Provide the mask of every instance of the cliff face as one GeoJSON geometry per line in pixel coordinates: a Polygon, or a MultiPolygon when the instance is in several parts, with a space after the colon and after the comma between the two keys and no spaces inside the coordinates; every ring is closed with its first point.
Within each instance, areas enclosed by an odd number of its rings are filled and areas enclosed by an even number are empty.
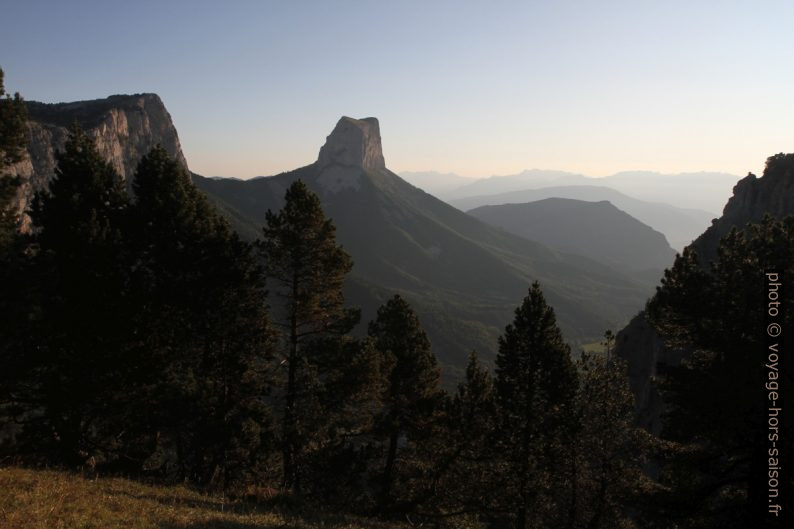
{"type": "Polygon", "coordinates": [[[655,382],[657,374],[667,366],[679,365],[683,358],[687,356],[687,351],[671,348],[665,345],[664,340],[647,320],[644,311],[636,315],[625,328],[618,332],[615,343],[616,354],[627,362],[629,382],[635,398],[638,425],[657,436],[661,431],[661,415],[663,403],[655,382]]]}
{"type": "Polygon", "coordinates": [[[89,136],[95,139],[98,150],[130,185],[136,165],[142,156],[159,143],[187,168],[175,127],[161,99],[155,94],[127,95],[110,96],[106,99],[53,104],[28,102],[30,140],[27,157],[10,169],[10,174],[20,176],[23,182],[19,197],[19,210],[24,211],[34,193],[46,187],[55,174],[55,151],[62,149],[68,136],[69,128],[75,123],[79,124],[89,136]]]}
{"type": "Polygon", "coordinates": [[[737,183],[733,190],[733,195],[724,208],[722,217],[714,221],[710,227],[691,244],[696,249],[701,262],[706,265],[715,258],[719,241],[735,226],[741,229],[749,222],[759,222],[766,213],[778,219],[794,213],[794,154],[779,154],[769,158],[761,179],[751,173],[737,183]]]}
{"type": "Polygon", "coordinates": [[[325,192],[334,193],[347,189],[359,189],[365,172],[386,171],[386,166],[382,151],[379,123],[376,118],[355,119],[347,117],[342,117],[320,150],[317,160],[315,164],[319,171],[318,181],[325,192]]]}
{"type": "MultiPolygon", "coordinates": [[[[715,220],[709,228],[689,246],[696,249],[701,263],[705,266],[716,258],[719,241],[734,227],[741,229],[748,223],[760,221],[767,213],[779,219],[794,214],[794,154],[779,154],[768,159],[766,168],[761,179],[751,174],[739,181],[733,189],[733,195],[727,203],[720,218],[715,220]]],[[[659,433],[661,426],[661,414],[663,406],[654,382],[657,372],[668,366],[675,366],[688,356],[689,351],[673,350],[665,345],[664,340],[646,320],[644,312],[640,312],[616,337],[616,353],[627,361],[631,387],[634,392],[640,425],[654,433],[659,433]]]]}

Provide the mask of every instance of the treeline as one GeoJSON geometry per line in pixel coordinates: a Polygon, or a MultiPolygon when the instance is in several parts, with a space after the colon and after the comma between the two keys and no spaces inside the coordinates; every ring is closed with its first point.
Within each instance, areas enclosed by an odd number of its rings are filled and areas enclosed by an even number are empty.
{"type": "Polygon", "coordinates": [[[381,306],[363,338],[352,333],[361,313],[344,305],[343,284],[354,263],[335,240],[334,225],[324,216],[319,199],[299,180],[287,190],[283,209],[268,213],[261,239],[253,244],[241,241],[192,183],[186,170],[157,147],[139,162],[130,193],[112,167],[99,156],[90,137],[76,129],[58,156],[56,174],[47,191],[36,195],[30,214],[33,229],[29,235],[13,234],[3,249],[2,405],[6,455],[25,461],[190,483],[202,488],[240,494],[252,486],[335,507],[384,516],[406,515],[447,524],[488,520],[523,527],[553,524],[572,527],[610,527],[627,516],[624,507],[641,473],[631,399],[622,367],[612,357],[584,356],[575,364],[538,285],[534,284],[502,337],[494,378],[472,353],[465,378],[453,396],[441,390],[438,364],[427,337],[407,301],[396,295],[381,306]]]}

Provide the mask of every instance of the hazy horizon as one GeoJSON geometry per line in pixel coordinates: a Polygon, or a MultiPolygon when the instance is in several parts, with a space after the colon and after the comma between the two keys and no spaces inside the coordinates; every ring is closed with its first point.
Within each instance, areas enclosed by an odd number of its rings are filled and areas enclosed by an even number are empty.
{"type": "Polygon", "coordinates": [[[341,115],[379,117],[387,165],[396,172],[435,171],[473,177],[515,174],[534,166],[600,177],[623,171],[759,173],[767,156],[792,149],[790,96],[794,74],[785,67],[794,39],[786,26],[794,7],[784,1],[764,6],[740,2],[715,6],[685,2],[650,4],[631,2],[515,2],[499,7],[452,2],[375,5],[365,2],[283,4],[274,2],[236,2],[220,9],[210,2],[137,3],[134,13],[122,2],[32,2],[7,5],[0,29],[7,88],[35,101],[56,102],[105,97],[117,93],[154,92],[161,96],[174,119],[190,168],[203,175],[245,178],[275,174],[313,162],[325,138],[341,115]]]}

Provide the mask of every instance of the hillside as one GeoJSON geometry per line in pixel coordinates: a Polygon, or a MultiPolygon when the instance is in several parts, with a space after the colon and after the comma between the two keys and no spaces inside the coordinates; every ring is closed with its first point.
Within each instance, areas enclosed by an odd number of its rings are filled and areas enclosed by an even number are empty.
{"type": "Polygon", "coordinates": [[[539,279],[568,339],[588,341],[627,321],[652,291],[652,283],[636,281],[610,267],[582,256],[564,253],[495,228],[456,209],[402,180],[386,168],[381,149],[377,120],[341,119],[321,150],[317,162],[288,173],[245,181],[194,176],[194,182],[228,214],[236,228],[248,238],[257,237],[267,210],[280,208],[287,185],[300,178],[321,197],[324,209],[337,227],[338,238],[355,262],[348,290],[351,303],[364,307],[364,320],[373,317],[375,308],[394,292],[401,293],[414,305],[447,372],[458,372],[472,348],[489,358],[495,353],[496,341],[531,282],[539,279]]]}
{"type": "Polygon", "coordinates": [[[91,479],[60,471],[7,467],[0,470],[0,527],[18,529],[124,529],[132,527],[139,529],[271,529],[282,528],[305,529],[325,528],[332,529],[399,529],[402,525],[322,513],[299,513],[273,507],[266,502],[258,503],[201,494],[182,486],[154,486],[118,478],[91,479]]]}
{"type": "Polygon", "coordinates": [[[630,272],[647,272],[661,278],[662,271],[673,262],[675,252],[669,245],[664,236],[606,201],[592,202],[562,198],[549,198],[540,201],[518,204],[508,204],[475,208],[469,214],[492,225],[500,227],[510,232],[564,251],[583,255],[630,272]]]}
{"type": "Polygon", "coordinates": [[[568,185],[519,190],[499,194],[475,196],[448,201],[454,206],[464,211],[486,205],[532,202],[549,198],[563,198],[590,201],[607,201],[643,223],[664,234],[671,246],[680,251],[707,228],[716,214],[703,210],[680,208],[664,203],[644,201],[634,198],[612,188],[600,185],[568,185]]]}

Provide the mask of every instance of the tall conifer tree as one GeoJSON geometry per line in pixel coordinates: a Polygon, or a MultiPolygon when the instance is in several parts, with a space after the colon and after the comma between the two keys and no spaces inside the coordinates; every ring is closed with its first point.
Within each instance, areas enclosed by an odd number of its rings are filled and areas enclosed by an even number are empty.
{"type": "Polygon", "coordinates": [[[28,141],[27,110],[21,96],[17,93],[12,97],[5,92],[3,70],[0,68],[0,252],[9,245],[17,229],[18,213],[15,208],[17,191],[21,182],[18,177],[12,177],[5,174],[9,166],[19,161],[23,158],[28,141]]]}
{"type": "MultiPolygon", "coordinates": [[[[272,298],[275,328],[280,338],[278,365],[283,371],[278,396],[281,400],[281,426],[280,430],[284,488],[300,494],[303,474],[306,470],[306,447],[320,431],[335,414],[324,408],[320,398],[330,373],[341,367],[342,357],[335,362],[322,353],[329,350],[330,342],[341,338],[359,321],[360,311],[344,307],[343,287],[345,278],[353,266],[350,257],[336,242],[334,224],[325,217],[319,198],[299,179],[287,189],[283,208],[277,212],[268,211],[260,245],[266,264],[269,291],[272,298]]],[[[335,395],[334,402],[339,406],[348,399],[335,395]]]]}
{"type": "Polygon", "coordinates": [[[570,348],[564,341],[557,325],[553,309],[547,305],[539,285],[536,281],[531,287],[528,295],[516,310],[514,322],[506,327],[504,335],[500,337],[495,385],[500,414],[498,439],[507,461],[505,481],[505,508],[513,513],[515,527],[521,529],[547,523],[559,513],[555,500],[556,461],[562,450],[566,414],[570,413],[577,386],[577,375],[570,356],[570,348]]]}
{"type": "Polygon", "coordinates": [[[6,366],[0,374],[0,418],[17,413],[18,407],[14,401],[18,399],[21,374],[24,369],[25,358],[24,350],[31,334],[27,327],[30,305],[30,275],[26,270],[28,260],[24,251],[27,240],[18,232],[19,216],[17,196],[21,182],[20,177],[7,175],[8,166],[21,160],[28,142],[27,111],[22,99],[18,93],[12,98],[6,94],[3,82],[3,72],[0,68],[0,284],[3,292],[0,298],[0,365],[6,366]]]}
{"type": "Polygon", "coordinates": [[[57,157],[58,166],[48,191],[37,195],[31,217],[37,230],[35,268],[37,279],[38,304],[36,334],[38,343],[34,350],[35,380],[43,422],[42,428],[33,434],[34,440],[54,448],[64,463],[77,464],[96,448],[106,444],[108,433],[104,424],[121,373],[119,369],[127,327],[124,251],[122,236],[123,219],[128,205],[124,184],[112,167],[99,156],[91,138],[76,128],[57,157]]]}
{"type": "Polygon", "coordinates": [[[577,361],[580,383],[571,417],[574,426],[559,465],[570,471],[570,477],[561,493],[563,512],[567,528],[609,528],[630,526],[629,509],[636,509],[641,493],[648,490],[649,479],[643,473],[644,457],[649,447],[649,434],[635,425],[634,399],[629,384],[625,364],[613,354],[614,336],[607,330],[605,337],[603,354],[583,353],[577,361]]]}
{"type": "Polygon", "coordinates": [[[431,473],[432,481],[427,489],[428,503],[436,508],[437,512],[454,519],[477,519],[492,514],[496,499],[502,495],[502,481],[503,463],[494,444],[494,434],[497,423],[495,393],[491,373],[480,361],[476,353],[472,352],[469,357],[464,380],[459,383],[456,393],[448,404],[444,431],[435,444],[433,456],[436,462],[431,473]]]}
{"type": "MultiPolygon", "coordinates": [[[[668,520],[674,520],[682,527],[749,527],[765,516],[769,491],[767,466],[788,466],[779,456],[792,453],[790,421],[783,421],[776,446],[777,452],[769,456],[767,418],[769,405],[765,383],[774,381],[778,387],[790,387],[794,380],[790,367],[779,363],[774,371],[766,366],[769,352],[763,340],[770,279],[763,274],[768,270],[776,270],[783,285],[794,275],[794,216],[779,221],[767,216],[760,223],[747,226],[743,231],[733,230],[720,241],[716,262],[704,269],[693,250],[685,250],[665,276],[648,306],[649,319],[672,344],[693,351],[680,366],[667,369],[661,381],[661,391],[667,407],[661,435],[677,449],[668,451],[660,479],[670,492],[668,496],[655,502],[657,513],[668,520]]],[[[794,155],[779,155],[769,159],[767,167],[789,177],[794,166],[794,155]]],[[[786,316],[781,328],[791,328],[794,317],[794,296],[785,295],[778,310],[786,316]]],[[[778,483],[787,491],[794,486],[790,473],[780,472],[778,483]]],[[[779,395],[778,407],[785,410],[791,399],[791,390],[779,395]]],[[[791,508],[786,495],[781,494],[782,509],[791,508]]]]}
{"type": "Polygon", "coordinates": [[[141,410],[140,402],[151,403],[151,409],[137,416],[144,438],[161,431],[158,450],[166,443],[175,445],[183,475],[203,485],[223,488],[250,475],[263,455],[269,428],[267,412],[263,400],[267,387],[265,368],[270,352],[268,320],[264,296],[264,275],[250,244],[241,241],[192,183],[186,170],[159,145],[139,162],[133,185],[136,200],[129,215],[130,244],[134,258],[132,276],[137,312],[133,320],[140,343],[128,363],[129,382],[141,390],[139,403],[129,411],[141,410]]]}
{"type": "Polygon", "coordinates": [[[369,335],[373,340],[376,349],[382,357],[384,379],[383,408],[377,420],[377,428],[387,439],[385,460],[383,464],[381,483],[381,504],[390,503],[398,456],[398,447],[401,440],[416,441],[428,425],[440,401],[440,372],[428,339],[410,305],[397,294],[384,305],[379,308],[376,319],[369,324],[369,335]]]}

